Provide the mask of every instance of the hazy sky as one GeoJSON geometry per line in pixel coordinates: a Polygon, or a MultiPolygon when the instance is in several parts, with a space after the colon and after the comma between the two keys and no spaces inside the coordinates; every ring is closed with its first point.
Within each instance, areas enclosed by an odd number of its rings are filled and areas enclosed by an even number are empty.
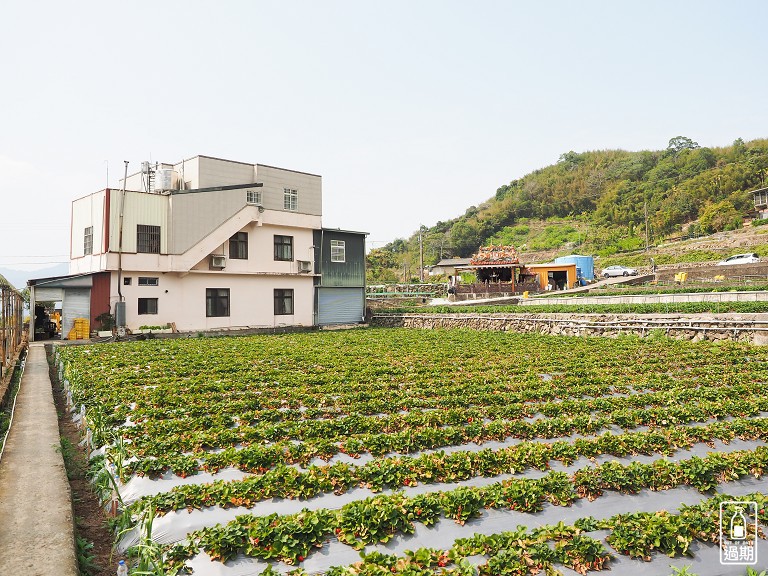
{"type": "Polygon", "coordinates": [[[0,12],[0,199],[0,266],[68,260],[70,201],[108,186],[117,187],[125,159],[136,172],[142,160],[174,162],[200,154],[299,170],[323,175],[323,225],[370,232],[369,248],[412,234],[420,226],[451,218],[493,196],[499,186],[556,161],[562,152],[602,149],[664,149],[672,136],[685,135],[705,146],[728,146],[734,139],[768,137],[768,78],[765,35],[768,1],[602,1],[302,0],[73,2],[31,1],[6,2],[0,12]]]}

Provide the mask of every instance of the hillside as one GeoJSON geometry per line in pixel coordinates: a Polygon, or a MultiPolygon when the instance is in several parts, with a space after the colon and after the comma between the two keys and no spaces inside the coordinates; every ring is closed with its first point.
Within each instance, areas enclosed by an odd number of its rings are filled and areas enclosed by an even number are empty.
{"type": "MultiPolygon", "coordinates": [[[[689,138],[681,136],[671,139],[665,150],[631,152],[619,150],[562,153],[557,163],[535,171],[498,188],[494,196],[478,206],[472,206],[461,216],[446,222],[439,222],[423,232],[425,264],[431,264],[445,256],[467,257],[480,246],[492,243],[513,244],[523,251],[542,255],[574,251],[610,258],[646,247],[646,221],[649,246],[659,245],[671,238],[694,237],[741,228],[743,219],[754,209],[750,191],[768,185],[768,138],[747,142],[737,139],[732,145],[720,148],[701,147],[689,138]]],[[[374,255],[400,268],[413,268],[418,265],[418,237],[417,233],[408,239],[398,239],[379,250],[385,253],[374,255]]]]}

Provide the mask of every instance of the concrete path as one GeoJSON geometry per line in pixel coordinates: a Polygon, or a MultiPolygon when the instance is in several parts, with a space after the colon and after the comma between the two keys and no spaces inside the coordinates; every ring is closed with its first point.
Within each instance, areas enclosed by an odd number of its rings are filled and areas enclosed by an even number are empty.
{"type": "Polygon", "coordinates": [[[41,576],[55,574],[59,576],[78,576],[75,551],[73,518],[70,491],[62,456],[57,450],[60,436],[45,352],[43,344],[31,343],[18,396],[11,430],[0,463],[0,575],[41,576]]]}

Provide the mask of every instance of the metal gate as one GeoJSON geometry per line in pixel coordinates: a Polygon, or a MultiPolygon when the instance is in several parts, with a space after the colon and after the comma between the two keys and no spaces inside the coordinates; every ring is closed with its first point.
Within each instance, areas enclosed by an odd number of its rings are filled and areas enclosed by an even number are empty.
{"type": "Polygon", "coordinates": [[[318,325],[362,323],[364,315],[364,289],[360,288],[318,288],[318,325]]]}
{"type": "Polygon", "coordinates": [[[80,318],[84,318],[90,320],[90,304],[91,288],[65,288],[62,306],[62,324],[61,331],[62,339],[65,339],[74,326],[75,319],[80,318]]]}

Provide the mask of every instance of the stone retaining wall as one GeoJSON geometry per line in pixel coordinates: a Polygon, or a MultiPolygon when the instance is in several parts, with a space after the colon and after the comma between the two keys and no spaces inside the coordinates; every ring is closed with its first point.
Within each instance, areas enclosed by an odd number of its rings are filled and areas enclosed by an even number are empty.
{"type": "Polygon", "coordinates": [[[623,334],[631,334],[641,337],[664,335],[672,338],[694,341],[733,341],[750,342],[761,345],[768,345],[768,316],[761,314],[744,315],[732,314],[719,316],[667,315],[622,315],[588,314],[583,315],[555,314],[546,315],[514,314],[373,314],[369,325],[380,327],[398,327],[430,329],[462,328],[571,336],[589,336],[616,337],[623,334]]]}

